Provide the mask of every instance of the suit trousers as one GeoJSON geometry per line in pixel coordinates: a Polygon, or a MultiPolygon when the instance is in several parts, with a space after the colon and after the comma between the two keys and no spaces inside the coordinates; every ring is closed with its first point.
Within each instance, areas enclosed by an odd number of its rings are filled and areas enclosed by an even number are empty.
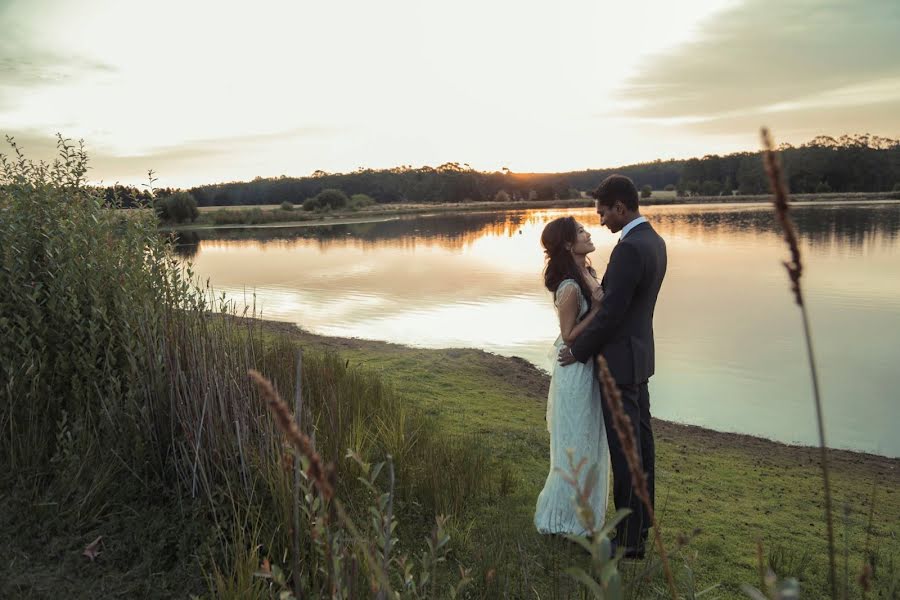
{"type": "MultiPolygon", "coordinates": [[[[619,546],[634,549],[643,548],[651,523],[650,515],[643,503],[634,491],[631,475],[621,441],[613,426],[613,422],[608,403],[604,397],[603,412],[609,445],[613,476],[613,493],[616,510],[626,508],[631,509],[632,513],[617,526],[616,541],[619,546]]],[[[639,384],[618,385],[624,409],[630,423],[635,440],[639,459],[647,480],[651,506],[654,506],[655,452],[650,410],[650,401],[647,381],[639,384]]]]}

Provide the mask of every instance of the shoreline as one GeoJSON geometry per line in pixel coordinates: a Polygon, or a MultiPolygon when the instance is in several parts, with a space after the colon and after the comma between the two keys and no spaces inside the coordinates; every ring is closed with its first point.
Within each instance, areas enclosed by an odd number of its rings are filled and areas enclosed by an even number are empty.
{"type": "MultiPolygon", "coordinates": [[[[221,206],[206,206],[200,208],[201,222],[177,224],[159,224],[159,231],[194,231],[216,229],[298,227],[311,226],[359,224],[388,221],[407,216],[429,216],[433,215],[524,210],[582,208],[593,207],[593,199],[587,198],[562,200],[452,203],[411,203],[378,205],[357,211],[339,211],[324,213],[306,212],[299,208],[289,211],[282,211],[278,205],[250,205],[237,207],[221,206]],[[202,221],[203,215],[223,211],[239,214],[243,212],[260,211],[264,214],[273,213],[286,219],[260,223],[245,222],[216,224],[202,221]],[[289,219],[299,212],[304,217],[289,219]]],[[[771,195],[747,195],[743,196],[710,196],[670,197],[642,199],[641,205],[647,207],[701,205],[735,205],[766,204],[771,202],[771,195]]],[[[851,204],[896,200],[900,201],[900,192],[879,192],[873,193],[839,194],[801,194],[792,196],[792,204],[801,205],[812,203],[851,204]]]]}
{"type": "MultiPolygon", "coordinates": [[[[256,318],[264,331],[285,335],[300,342],[321,349],[332,350],[342,354],[348,352],[369,355],[401,355],[429,357],[437,363],[449,356],[456,358],[461,357],[512,384],[521,396],[537,402],[545,402],[549,388],[550,374],[521,357],[509,357],[473,348],[422,348],[386,341],[326,336],[309,332],[292,323],[256,318]]],[[[764,456],[775,447],[780,454],[792,454],[817,464],[819,460],[819,447],[788,443],[752,434],[714,430],[702,426],[659,419],[654,416],[653,420],[658,434],[704,440],[716,448],[736,448],[764,456]]],[[[874,467],[892,470],[900,477],[900,457],[891,457],[858,450],[828,447],[829,460],[842,464],[870,463],[874,467]]]]}

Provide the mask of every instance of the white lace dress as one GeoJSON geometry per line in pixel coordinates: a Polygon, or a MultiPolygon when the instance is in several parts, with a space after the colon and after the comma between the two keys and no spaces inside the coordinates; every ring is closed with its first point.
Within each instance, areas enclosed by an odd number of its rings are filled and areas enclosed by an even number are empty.
{"type": "MultiPolygon", "coordinates": [[[[609,451],[601,404],[600,386],[595,376],[593,360],[586,364],[578,362],[568,366],[560,366],[556,358],[563,341],[558,337],[551,352],[553,366],[547,408],[547,420],[550,437],[550,470],[543,489],[537,500],[534,520],[537,530],[542,534],[569,533],[580,535],[587,533],[576,515],[575,489],[561,477],[560,470],[569,473],[568,449],[572,449],[575,465],[584,457],[588,461],[579,473],[583,485],[591,465],[596,463],[598,471],[597,484],[589,499],[595,516],[595,527],[599,530],[605,519],[609,486],[609,451]]],[[[556,291],[555,306],[570,294],[577,294],[580,302],[579,322],[588,311],[588,304],[575,280],[567,279],[562,282],[556,291]]]]}

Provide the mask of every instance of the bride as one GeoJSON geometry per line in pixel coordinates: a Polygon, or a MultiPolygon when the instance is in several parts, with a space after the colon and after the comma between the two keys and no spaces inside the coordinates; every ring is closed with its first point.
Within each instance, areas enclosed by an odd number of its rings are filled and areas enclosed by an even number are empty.
{"type": "Polygon", "coordinates": [[[570,534],[583,535],[588,533],[577,517],[574,489],[561,475],[570,471],[567,451],[571,449],[576,466],[583,458],[587,461],[580,473],[582,486],[591,466],[596,465],[598,471],[597,484],[590,497],[590,503],[594,513],[596,530],[603,526],[607,506],[609,469],[609,451],[603,417],[599,384],[594,372],[593,361],[562,366],[556,361],[559,348],[574,341],[599,310],[604,293],[586,256],[595,250],[589,233],[572,216],[555,219],[546,225],[541,237],[547,260],[544,276],[545,285],[555,296],[555,304],[559,319],[560,334],[551,353],[553,366],[547,409],[547,419],[550,436],[550,470],[537,502],[534,520],[536,527],[541,534],[570,534]]]}

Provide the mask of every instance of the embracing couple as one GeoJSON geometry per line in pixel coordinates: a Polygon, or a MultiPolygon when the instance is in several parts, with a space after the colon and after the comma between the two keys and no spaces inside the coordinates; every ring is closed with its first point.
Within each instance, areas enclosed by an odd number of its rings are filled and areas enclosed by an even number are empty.
{"type": "Polygon", "coordinates": [[[631,514],[617,525],[613,548],[623,548],[625,558],[643,559],[651,517],[633,490],[631,476],[621,442],[612,425],[612,419],[596,375],[595,357],[602,354],[621,394],[647,480],[652,505],[654,494],[654,446],[647,381],[654,372],[653,316],[658,294],[666,272],[667,258],[665,243],[639,211],[638,190],[629,178],[616,174],[605,179],[593,194],[601,224],[621,237],[611,253],[605,273],[599,281],[586,256],[595,250],[588,231],[572,217],[557,218],[546,226],[540,239],[546,253],[545,286],[554,294],[561,336],[556,341],[547,410],[548,427],[550,434],[550,473],[536,503],[535,526],[544,534],[587,534],[577,517],[573,488],[561,477],[569,468],[568,451],[573,453],[575,464],[586,458],[583,479],[591,465],[596,465],[599,477],[589,499],[598,524],[604,520],[607,507],[609,471],[611,463],[613,478],[613,498],[617,509],[630,508],[631,514]]]}

